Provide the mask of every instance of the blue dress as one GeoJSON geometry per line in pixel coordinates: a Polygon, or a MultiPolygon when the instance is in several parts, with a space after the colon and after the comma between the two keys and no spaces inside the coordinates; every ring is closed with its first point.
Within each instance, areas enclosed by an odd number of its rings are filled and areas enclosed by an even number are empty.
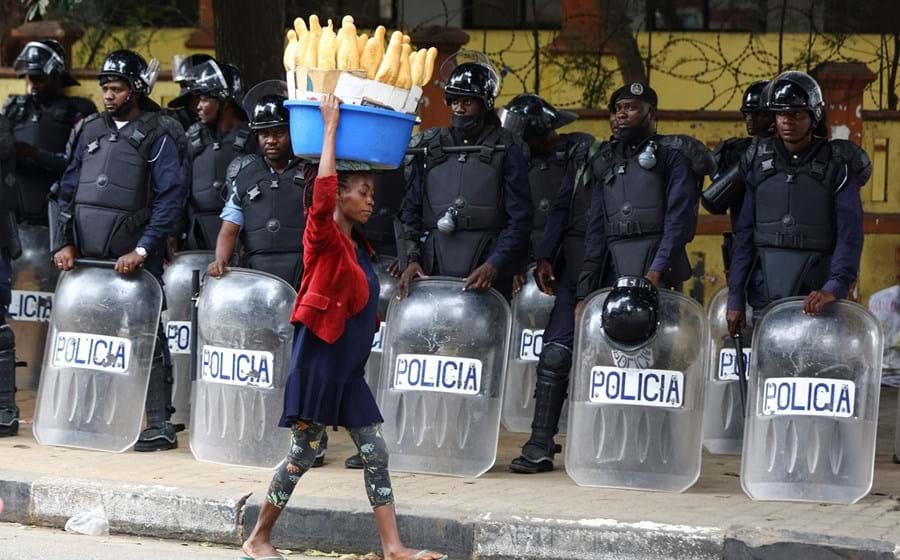
{"type": "Polygon", "coordinates": [[[310,421],[328,426],[340,426],[350,429],[384,422],[371,391],[364,379],[365,366],[369,356],[375,332],[379,291],[379,283],[370,259],[361,248],[357,247],[357,260],[368,278],[369,298],[364,310],[347,320],[344,332],[334,344],[325,343],[304,325],[296,326],[289,377],[285,389],[283,414],[279,423],[280,427],[290,427],[299,420],[310,421]]]}

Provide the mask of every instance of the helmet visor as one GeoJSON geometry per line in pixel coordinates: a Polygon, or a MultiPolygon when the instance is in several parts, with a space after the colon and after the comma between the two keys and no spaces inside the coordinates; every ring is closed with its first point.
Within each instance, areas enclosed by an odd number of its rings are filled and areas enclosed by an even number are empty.
{"type": "Polygon", "coordinates": [[[16,59],[13,65],[14,70],[18,76],[22,76],[26,74],[36,74],[41,73],[49,75],[55,72],[61,72],[65,71],[65,62],[53,49],[37,41],[33,41],[28,43],[16,59]]]}
{"type": "Polygon", "coordinates": [[[442,64],[439,73],[443,83],[447,83],[454,70],[459,66],[466,63],[475,63],[485,67],[492,73],[497,85],[496,91],[499,94],[502,84],[501,77],[487,55],[481,52],[467,49],[463,49],[448,57],[442,64]]]}

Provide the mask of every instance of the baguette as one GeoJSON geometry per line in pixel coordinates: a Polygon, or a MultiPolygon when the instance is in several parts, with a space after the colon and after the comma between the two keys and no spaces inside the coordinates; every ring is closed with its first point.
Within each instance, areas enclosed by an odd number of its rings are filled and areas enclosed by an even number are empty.
{"type": "Polygon", "coordinates": [[[306,44],[304,65],[311,69],[317,67],[318,61],[318,51],[322,33],[322,29],[317,15],[314,14],[309,17],[309,33],[306,44]]]}
{"type": "Polygon", "coordinates": [[[363,52],[360,57],[360,62],[361,68],[365,70],[367,79],[374,79],[384,57],[384,41],[386,30],[383,26],[378,26],[375,31],[372,37],[367,40],[363,52]]]}
{"type": "Polygon", "coordinates": [[[402,51],[401,55],[399,72],[395,84],[398,87],[405,89],[410,89],[412,85],[411,70],[411,64],[410,57],[412,53],[412,48],[410,43],[404,37],[404,42],[402,46],[402,51]]]}
{"type": "Polygon", "coordinates": [[[336,42],[337,38],[333,28],[333,23],[330,19],[327,27],[323,28],[317,55],[317,68],[323,70],[334,70],[336,67],[336,42]]]}
{"type": "Polygon", "coordinates": [[[411,85],[421,86],[424,77],[424,73],[427,54],[427,49],[420,49],[411,55],[411,85]]]}
{"type": "Polygon", "coordinates": [[[338,36],[339,38],[337,54],[337,67],[341,70],[355,70],[359,68],[359,54],[357,33],[352,16],[347,15],[343,19],[342,26],[338,36]]]}
{"type": "Polygon", "coordinates": [[[433,75],[438,53],[437,47],[430,47],[427,52],[423,73],[423,77],[420,86],[425,87],[430,82],[433,75]]]}
{"type": "Polygon", "coordinates": [[[378,81],[392,86],[396,81],[399,74],[400,64],[400,59],[402,55],[403,45],[403,34],[396,30],[392,35],[388,46],[374,79],[378,81]]]}
{"type": "Polygon", "coordinates": [[[283,58],[283,64],[286,71],[292,71],[295,67],[295,55],[298,44],[297,37],[295,31],[292,29],[287,32],[287,44],[284,51],[283,58]]]}
{"type": "Polygon", "coordinates": [[[297,45],[294,56],[294,66],[297,67],[303,66],[305,63],[306,50],[309,42],[309,32],[303,19],[298,17],[294,21],[294,28],[297,38],[297,45]]]}

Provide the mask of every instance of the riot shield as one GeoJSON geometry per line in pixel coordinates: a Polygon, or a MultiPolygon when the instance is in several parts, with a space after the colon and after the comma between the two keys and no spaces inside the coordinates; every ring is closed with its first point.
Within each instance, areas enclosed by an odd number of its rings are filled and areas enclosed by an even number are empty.
{"type": "Polygon", "coordinates": [[[191,308],[192,302],[191,283],[192,271],[198,270],[204,275],[208,265],[214,258],[214,251],[184,251],[177,254],[165,270],[163,278],[166,301],[166,308],[162,314],[163,324],[172,361],[172,367],[174,380],[172,396],[172,406],[176,409],[171,418],[173,424],[188,425],[190,416],[191,384],[191,308]]]}
{"type": "MultiPolygon", "coordinates": [[[[535,267],[531,267],[526,275],[527,281],[520,292],[512,300],[512,330],[502,411],[502,422],[504,427],[511,432],[530,433],[534,413],[535,401],[536,369],[542,348],[544,328],[548,323],[555,299],[539,290],[533,274],[535,267]]],[[[564,431],[567,415],[567,405],[566,404],[560,417],[560,430],[564,431]]]]}
{"type": "Polygon", "coordinates": [[[821,314],[815,316],[802,314],[804,297],[782,299],[767,308],[755,329],[750,364],[749,405],[744,435],[741,483],[747,495],[756,500],[787,500],[851,504],[865,496],[872,486],[879,401],[883,340],[880,322],[861,305],[844,301],[830,303],[821,314]]]}
{"type": "Polygon", "coordinates": [[[16,358],[27,363],[27,367],[17,368],[16,385],[20,390],[37,389],[43,360],[44,350],[53,302],[53,295],[59,276],[59,270],[53,265],[49,242],[49,232],[47,226],[19,225],[18,229],[23,254],[13,262],[12,299],[9,308],[9,323],[16,336],[16,358]]]}
{"type": "Polygon", "coordinates": [[[379,281],[380,288],[378,306],[378,316],[380,320],[380,327],[373,340],[370,356],[366,365],[365,379],[373,394],[377,396],[381,375],[381,368],[385,328],[386,324],[385,320],[390,302],[394,296],[398,279],[390,275],[386,268],[395,260],[395,257],[382,255],[374,268],[379,281]]]}
{"type": "Polygon", "coordinates": [[[491,468],[496,458],[511,317],[508,305],[501,295],[492,289],[485,292],[463,291],[464,281],[456,278],[433,277],[413,283],[407,298],[392,302],[389,308],[384,348],[379,400],[385,421],[383,428],[393,470],[457,476],[477,477],[491,468]]]}
{"type": "Polygon", "coordinates": [[[34,437],[40,444],[83,448],[122,453],[136,442],[143,424],[146,394],[157,335],[163,298],[159,282],[146,270],[125,277],[111,269],[113,262],[106,262],[103,267],[80,264],[74,270],[62,274],[57,287],[46,346],[34,417],[34,437]]]}
{"type": "MultiPolygon", "coordinates": [[[[738,369],[737,356],[734,341],[729,335],[726,320],[728,289],[724,287],[713,296],[708,309],[708,320],[711,338],[703,429],[703,445],[710,453],[739,455],[741,453],[744,427],[744,405],[738,384],[738,369]]],[[[749,345],[745,342],[742,350],[746,373],[751,351],[749,345]]],[[[752,330],[752,310],[749,306],[746,311],[747,333],[752,330]]]]}
{"type": "Polygon", "coordinates": [[[190,448],[196,460],[225,464],[266,468],[273,468],[282,461],[290,442],[290,430],[278,427],[283,407],[283,395],[289,371],[294,329],[289,320],[296,293],[290,285],[274,275],[255,270],[232,268],[221,278],[208,278],[202,288],[198,305],[197,340],[197,374],[192,393],[190,448]]]}
{"type": "Polygon", "coordinates": [[[677,292],[659,290],[658,324],[655,335],[638,348],[623,352],[607,337],[602,325],[602,307],[611,289],[604,289],[587,298],[583,315],[576,323],[575,358],[570,387],[570,409],[565,461],[567,473],[578,485],[676,492],[684,491],[695,483],[700,473],[702,444],[701,433],[709,333],[704,310],[697,302],[677,292]]]}

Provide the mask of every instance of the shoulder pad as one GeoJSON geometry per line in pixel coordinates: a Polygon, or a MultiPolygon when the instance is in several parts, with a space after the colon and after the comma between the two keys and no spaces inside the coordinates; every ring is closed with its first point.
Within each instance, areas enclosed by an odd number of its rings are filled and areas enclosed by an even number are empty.
{"type": "Polygon", "coordinates": [[[176,119],[168,115],[156,113],[160,129],[171,136],[175,142],[180,158],[183,159],[187,151],[187,138],[180,122],[176,119]]]}
{"type": "Polygon", "coordinates": [[[73,109],[76,114],[83,118],[97,113],[97,109],[95,104],[91,99],[83,97],[68,97],[69,104],[73,109]]]}
{"type": "Polygon", "coordinates": [[[701,176],[711,176],[715,171],[716,167],[716,163],[713,155],[703,143],[693,137],[686,135],[664,135],[659,138],[660,146],[664,146],[682,153],[689,161],[694,172],[701,176]]]}
{"type": "Polygon", "coordinates": [[[870,179],[872,172],[872,164],[865,150],[848,140],[831,140],[830,145],[833,157],[842,160],[848,167],[850,173],[860,181],[860,186],[864,185],[870,179]]]}
{"type": "Polygon", "coordinates": [[[19,103],[22,103],[25,97],[21,95],[10,95],[4,103],[2,107],[2,113],[8,116],[9,112],[11,111],[13,106],[19,103]]]}
{"type": "Polygon", "coordinates": [[[249,166],[257,159],[257,155],[253,154],[246,154],[234,158],[228,166],[226,170],[226,183],[230,183],[235,180],[241,170],[249,166]]]}
{"type": "Polygon", "coordinates": [[[412,137],[409,143],[409,147],[414,148],[423,146],[439,135],[441,129],[438,126],[416,134],[412,137]]]}

